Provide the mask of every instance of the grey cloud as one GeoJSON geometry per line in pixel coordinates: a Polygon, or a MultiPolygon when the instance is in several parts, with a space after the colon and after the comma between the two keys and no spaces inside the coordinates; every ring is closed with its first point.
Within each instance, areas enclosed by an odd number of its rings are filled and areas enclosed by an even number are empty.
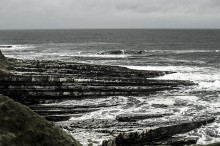
{"type": "Polygon", "coordinates": [[[149,13],[180,13],[185,14],[204,13],[211,13],[214,11],[212,10],[217,10],[216,7],[219,9],[220,8],[219,1],[215,0],[214,1],[210,0],[186,0],[182,1],[178,0],[149,0],[147,1],[139,0],[139,3],[130,3],[119,3],[117,6],[119,10],[129,10],[136,11],[136,12],[148,14],[149,13]]]}
{"type": "Polygon", "coordinates": [[[162,28],[203,28],[201,27],[210,28],[219,28],[218,24],[220,24],[220,0],[0,0],[0,29],[15,28],[130,28],[155,28],[153,27],[162,28]]]}

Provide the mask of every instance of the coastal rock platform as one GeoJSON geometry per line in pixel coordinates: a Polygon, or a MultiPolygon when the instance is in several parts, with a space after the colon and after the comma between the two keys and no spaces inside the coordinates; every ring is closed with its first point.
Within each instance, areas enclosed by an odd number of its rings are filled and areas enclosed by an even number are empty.
{"type": "Polygon", "coordinates": [[[148,95],[160,91],[177,89],[183,86],[189,86],[195,84],[189,81],[167,80],[161,80],[151,79],[153,78],[167,74],[173,73],[174,72],[162,71],[144,71],[132,70],[125,67],[111,66],[99,65],[76,63],[71,62],[53,61],[26,60],[8,59],[9,67],[11,75],[2,76],[0,80],[1,84],[0,89],[1,89],[1,93],[9,96],[18,98],[18,100],[22,100],[22,98],[26,98],[35,101],[39,103],[44,100],[51,99],[79,98],[90,97],[112,96],[129,95],[148,95]]]}
{"type": "Polygon", "coordinates": [[[202,126],[215,121],[215,116],[201,113],[200,115],[193,113],[181,113],[182,101],[178,100],[170,106],[170,104],[157,102],[152,103],[148,102],[158,93],[163,92],[171,92],[182,89],[183,87],[194,86],[194,82],[177,80],[160,80],[156,77],[174,73],[167,71],[155,71],[133,70],[125,67],[101,65],[89,64],[70,62],[42,60],[25,60],[6,58],[7,64],[7,74],[1,74],[0,83],[0,93],[24,104],[29,106],[35,112],[49,120],[55,122],[71,133],[75,138],[85,145],[98,145],[107,146],[130,145],[142,146],[143,145],[185,145],[196,144],[198,137],[186,135],[180,135],[197,129],[202,126]]]}

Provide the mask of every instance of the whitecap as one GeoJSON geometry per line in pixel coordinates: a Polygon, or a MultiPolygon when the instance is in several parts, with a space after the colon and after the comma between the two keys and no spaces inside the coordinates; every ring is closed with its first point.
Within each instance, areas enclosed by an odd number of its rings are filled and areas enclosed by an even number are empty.
{"type": "Polygon", "coordinates": [[[193,102],[198,100],[199,98],[196,96],[175,96],[175,99],[179,99],[183,100],[192,101],[193,102]]]}
{"type": "Polygon", "coordinates": [[[66,56],[77,57],[92,58],[126,58],[130,56],[128,55],[123,55],[125,54],[119,55],[105,55],[91,54],[74,54],[72,55],[64,55],[66,56]]]}
{"type": "Polygon", "coordinates": [[[129,68],[129,69],[140,70],[144,70],[159,71],[168,71],[183,72],[188,72],[197,70],[201,70],[202,69],[198,68],[187,66],[123,66],[129,68]]]}
{"type": "Polygon", "coordinates": [[[212,82],[200,82],[198,88],[198,89],[203,90],[201,89],[206,90],[213,90],[220,91],[220,80],[216,80],[212,82]]]}

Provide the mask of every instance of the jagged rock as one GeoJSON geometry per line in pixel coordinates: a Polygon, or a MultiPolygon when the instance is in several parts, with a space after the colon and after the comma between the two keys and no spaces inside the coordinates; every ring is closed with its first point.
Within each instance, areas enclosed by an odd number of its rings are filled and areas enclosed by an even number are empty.
{"type": "MultiPolygon", "coordinates": [[[[86,119],[88,120],[78,121],[73,121],[71,125],[70,126],[71,128],[75,128],[90,129],[105,128],[113,127],[119,124],[120,123],[115,120],[109,119],[86,119]]],[[[127,127],[128,126],[132,124],[131,123],[127,124],[128,123],[125,123],[127,127]]]]}
{"type": "Polygon", "coordinates": [[[152,104],[151,106],[155,108],[167,108],[169,106],[165,104],[152,104]]]}
{"type": "Polygon", "coordinates": [[[177,134],[189,132],[190,131],[208,123],[214,122],[215,118],[209,117],[202,117],[200,118],[195,118],[194,120],[190,121],[191,120],[168,125],[166,126],[162,125],[156,128],[139,130],[135,131],[123,132],[118,135],[116,141],[116,143],[120,144],[133,143],[137,143],[149,141],[152,141],[169,137],[171,137],[177,134]]]}
{"type": "Polygon", "coordinates": [[[0,49],[0,59],[3,59],[1,60],[5,59],[5,57],[2,53],[0,49]]]}
{"type": "Polygon", "coordinates": [[[57,122],[60,121],[66,121],[70,119],[73,115],[66,115],[60,114],[62,115],[46,115],[45,118],[46,120],[51,121],[57,122]]]}
{"type": "Polygon", "coordinates": [[[198,139],[198,137],[170,137],[172,138],[168,138],[161,141],[155,141],[143,143],[135,144],[120,144],[120,146],[153,146],[157,145],[162,146],[185,146],[189,145],[196,144],[196,143],[198,139]]]}
{"type": "Polygon", "coordinates": [[[124,50],[112,50],[114,51],[101,52],[96,53],[100,55],[105,55],[110,54],[115,55],[124,54],[125,53],[124,50]]]}
{"type": "Polygon", "coordinates": [[[143,119],[156,118],[167,116],[173,115],[170,113],[165,113],[163,114],[122,114],[117,116],[116,119],[120,122],[127,122],[141,120],[143,119]]]}
{"type": "Polygon", "coordinates": [[[153,145],[165,145],[178,146],[182,146],[196,144],[196,143],[198,139],[198,137],[171,137],[173,138],[169,138],[164,140],[160,142],[157,142],[153,145]]]}
{"type": "Polygon", "coordinates": [[[89,119],[81,121],[81,120],[76,121],[72,121],[72,123],[69,127],[69,130],[73,132],[73,133],[78,132],[74,129],[79,129],[78,131],[85,130],[83,131],[88,131],[92,130],[100,133],[104,133],[107,135],[112,136],[112,142],[109,138],[108,142],[111,143],[115,142],[115,145],[133,145],[138,144],[136,145],[141,145],[141,143],[155,145],[174,145],[195,144],[198,138],[199,137],[173,137],[174,135],[185,133],[200,127],[209,123],[214,122],[215,118],[211,117],[195,117],[191,120],[187,119],[183,120],[168,120],[168,123],[162,121],[159,125],[154,119],[155,123],[150,125],[146,122],[120,122],[116,120],[112,119],[89,119]]]}
{"type": "Polygon", "coordinates": [[[58,146],[62,145],[69,146],[79,146],[82,145],[78,142],[72,137],[56,126],[54,124],[47,121],[33,112],[27,107],[19,103],[15,102],[7,97],[0,96],[0,124],[0,144],[1,146],[20,145],[24,146],[37,145],[47,146],[48,145],[58,146]]]}
{"type": "Polygon", "coordinates": [[[105,103],[100,103],[102,104],[95,105],[91,104],[83,105],[65,105],[49,104],[46,105],[42,104],[28,106],[33,110],[42,109],[48,110],[46,109],[65,109],[63,110],[67,109],[71,109],[82,108],[86,108],[86,109],[90,108],[94,108],[107,107],[117,106],[118,104],[109,105],[105,103]]]}
{"type": "Polygon", "coordinates": [[[212,144],[201,145],[203,144],[197,144],[193,146],[219,146],[220,144],[220,143],[210,143],[212,144]]]}
{"type": "Polygon", "coordinates": [[[43,110],[45,109],[40,109],[34,110],[35,112],[41,115],[45,115],[58,114],[74,114],[83,113],[90,112],[98,110],[98,109],[93,108],[93,109],[82,108],[76,109],[78,108],[74,109],[68,109],[68,108],[63,110],[61,109],[49,109],[43,110]]]}
{"type": "Polygon", "coordinates": [[[103,104],[95,105],[52,105],[48,104],[50,105],[31,105],[30,108],[35,112],[43,116],[45,116],[46,119],[50,121],[66,121],[70,119],[72,117],[76,117],[81,116],[84,114],[95,111],[99,110],[99,109],[104,107],[115,106],[113,105],[107,105],[103,104]]]}
{"type": "Polygon", "coordinates": [[[2,74],[6,74],[7,72],[7,67],[8,65],[5,57],[2,53],[0,49],[0,76],[2,74]]]}

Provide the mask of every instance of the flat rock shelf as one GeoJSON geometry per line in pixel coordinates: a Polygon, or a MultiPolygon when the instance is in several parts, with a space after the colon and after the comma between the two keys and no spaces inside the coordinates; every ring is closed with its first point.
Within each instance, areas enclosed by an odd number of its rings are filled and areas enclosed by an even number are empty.
{"type": "MultiPolygon", "coordinates": [[[[193,82],[176,80],[158,80],[156,77],[174,73],[166,71],[150,71],[132,70],[125,67],[87,64],[70,62],[37,60],[23,60],[7,58],[8,65],[7,67],[8,73],[1,75],[0,82],[0,94],[10,97],[28,106],[34,111],[48,120],[53,121],[68,131],[78,140],[85,145],[100,145],[105,146],[134,145],[138,146],[147,145],[188,145],[197,143],[198,137],[179,135],[196,129],[202,126],[215,121],[215,117],[211,115],[175,115],[175,108],[168,108],[169,105],[157,103],[150,106],[146,102],[147,98],[161,92],[171,92],[175,90],[179,90],[184,87],[196,85],[193,82]],[[137,108],[141,107],[139,111],[131,110],[131,106],[137,108]],[[156,113],[152,113],[153,109],[156,113]]],[[[175,104],[181,107],[181,102],[175,104]]]]}

